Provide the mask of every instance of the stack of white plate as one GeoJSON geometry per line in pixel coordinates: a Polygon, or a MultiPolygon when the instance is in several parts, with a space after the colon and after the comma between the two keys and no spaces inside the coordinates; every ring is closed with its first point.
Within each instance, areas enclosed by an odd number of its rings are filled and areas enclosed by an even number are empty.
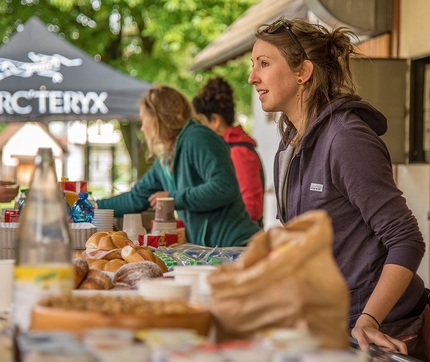
{"type": "Polygon", "coordinates": [[[92,221],[92,224],[96,226],[98,232],[99,231],[111,231],[113,230],[114,222],[114,210],[110,209],[95,209],[94,212],[94,217],[92,221]]]}

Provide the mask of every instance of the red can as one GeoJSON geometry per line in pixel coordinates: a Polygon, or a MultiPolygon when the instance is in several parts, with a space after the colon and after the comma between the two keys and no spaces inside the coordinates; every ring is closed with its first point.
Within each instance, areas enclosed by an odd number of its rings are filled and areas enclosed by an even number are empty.
{"type": "Polygon", "coordinates": [[[11,209],[7,210],[5,210],[4,215],[4,222],[18,222],[19,214],[19,210],[11,209]]]}

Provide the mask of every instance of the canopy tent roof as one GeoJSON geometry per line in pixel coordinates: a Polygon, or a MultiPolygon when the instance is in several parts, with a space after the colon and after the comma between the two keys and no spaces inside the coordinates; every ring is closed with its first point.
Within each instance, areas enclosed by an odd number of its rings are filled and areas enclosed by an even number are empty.
{"type": "Polygon", "coordinates": [[[195,57],[195,63],[192,69],[195,70],[208,69],[216,65],[222,64],[231,59],[238,57],[251,50],[254,44],[255,40],[254,34],[256,30],[257,24],[270,23],[276,20],[281,16],[288,18],[306,18],[308,9],[303,0],[262,0],[251,7],[240,17],[227,28],[216,40],[211,43],[195,57]]]}
{"type": "Polygon", "coordinates": [[[391,31],[392,0],[373,0],[346,2],[342,0],[261,0],[251,7],[225,30],[222,34],[199,53],[195,58],[195,63],[191,70],[208,69],[216,65],[222,64],[231,59],[238,57],[251,50],[255,41],[254,34],[259,24],[269,24],[282,16],[287,19],[301,18],[317,22],[330,27],[346,26],[352,29],[361,41],[391,31]]]}
{"type": "Polygon", "coordinates": [[[153,86],[151,84],[129,76],[102,62],[97,62],[84,52],[55,34],[48,31],[44,23],[36,17],[32,17],[25,23],[24,30],[13,35],[9,42],[0,47],[0,122],[45,121],[66,120],[117,119],[137,119],[139,113],[138,102],[144,92],[153,86]]]}

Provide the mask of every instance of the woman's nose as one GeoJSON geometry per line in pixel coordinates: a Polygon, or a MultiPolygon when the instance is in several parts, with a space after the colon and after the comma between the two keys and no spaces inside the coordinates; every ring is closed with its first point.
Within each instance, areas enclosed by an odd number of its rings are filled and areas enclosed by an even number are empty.
{"type": "Polygon", "coordinates": [[[252,68],[249,75],[248,79],[248,83],[250,84],[254,84],[256,83],[255,68],[252,68]]]}

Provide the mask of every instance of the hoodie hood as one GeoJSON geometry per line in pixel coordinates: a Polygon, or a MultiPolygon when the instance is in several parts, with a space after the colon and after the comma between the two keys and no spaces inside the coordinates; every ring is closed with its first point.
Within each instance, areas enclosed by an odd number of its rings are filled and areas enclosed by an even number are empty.
{"type": "Polygon", "coordinates": [[[237,143],[242,142],[251,143],[255,148],[257,145],[254,139],[249,136],[243,129],[240,125],[237,126],[229,127],[222,135],[224,139],[227,143],[237,143]]]}
{"type": "Polygon", "coordinates": [[[360,96],[356,95],[335,100],[334,102],[330,104],[321,112],[313,123],[308,129],[304,138],[308,135],[314,134],[313,130],[318,127],[323,123],[330,121],[330,117],[338,112],[352,113],[357,115],[361,119],[379,136],[381,136],[387,132],[388,126],[387,118],[379,111],[367,102],[362,100],[360,96]]]}
{"type": "Polygon", "coordinates": [[[354,113],[370,126],[371,129],[379,136],[385,134],[388,128],[387,118],[379,111],[366,101],[363,101],[361,97],[356,95],[350,97],[338,99],[326,107],[320,114],[315,121],[314,124],[320,123],[331,115],[340,111],[348,111],[354,113]]]}

